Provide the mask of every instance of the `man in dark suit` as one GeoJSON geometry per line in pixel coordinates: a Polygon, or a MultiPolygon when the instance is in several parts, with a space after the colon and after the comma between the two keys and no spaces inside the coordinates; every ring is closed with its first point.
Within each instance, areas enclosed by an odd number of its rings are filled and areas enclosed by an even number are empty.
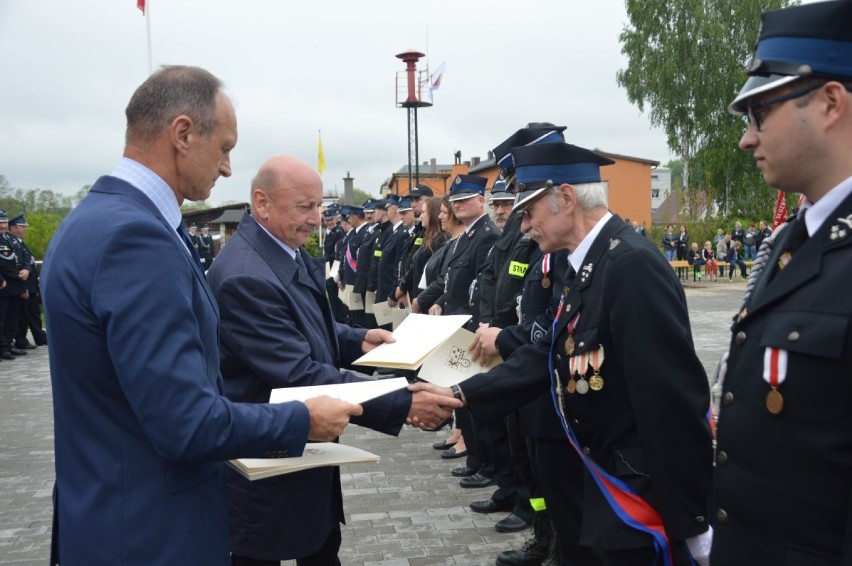
{"type": "Polygon", "coordinates": [[[25,216],[22,214],[10,220],[9,225],[9,232],[17,238],[23,253],[25,267],[29,273],[26,280],[27,292],[27,298],[21,302],[21,306],[18,316],[17,330],[14,343],[15,348],[20,350],[33,349],[38,345],[47,345],[46,333],[43,329],[41,311],[41,301],[38,275],[34,257],[24,240],[28,225],[25,216]],[[29,330],[32,334],[35,344],[31,344],[26,336],[29,330]]]}
{"type": "Polygon", "coordinates": [[[445,291],[429,311],[439,314],[469,314],[473,317],[466,327],[475,332],[479,321],[479,308],[477,304],[471,304],[471,293],[479,274],[485,266],[489,252],[500,235],[500,231],[486,213],[484,193],[487,182],[486,178],[473,175],[458,175],[452,183],[449,201],[457,218],[465,225],[465,233],[453,243],[448,260],[449,266],[445,282],[445,291]]]}
{"type": "Polygon", "coordinates": [[[18,324],[23,310],[29,297],[28,280],[31,273],[31,254],[25,249],[21,240],[9,230],[8,216],[3,212],[0,222],[0,260],[3,264],[4,273],[3,277],[7,284],[0,291],[1,300],[6,304],[5,313],[0,336],[0,358],[10,360],[17,356],[23,356],[27,354],[26,350],[16,348],[14,343],[18,329],[18,324]]]}
{"type": "MultiPolygon", "coordinates": [[[[325,226],[323,245],[323,256],[329,270],[337,258],[337,250],[340,242],[345,234],[339,223],[339,213],[340,207],[336,204],[331,204],[323,213],[323,219],[325,226]]],[[[335,278],[336,273],[330,272],[325,282],[325,286],[336,322],[343,322],[347,319],[348,314],[338,295],[338,288],[335,278]]]]}
{"type": "MultiPolygon", "coordinates": [[[[550,331],[541,342],[519,348],[505,362],[486,374],[476,376],[453,388],[478,421],[493,420],[537,398],[549,385],[572,451],[561,456],[562,473],[560,487],[566,502],[581,501],[583,506],[572,514],[554,513],[559,544],[585,550],[578,564],[648,565],[669,552],[676,565],[706,564],[711,534],[708,517],[712,468],[712,438],[706,415],[710,403],[706,375],[693,349],[684,291],[656,247],[607,210],[606,184],[601,182],[599,167],[613,161],[571,144],[553,143],[512,149],[519,192],[516,207],[524,211],[523,231],[535,239],[544,253],[570,249],[570,269],[550,331]],[[661,341],[668,346],[665,357],[647,354],[661,341]]],[[[547,507],[563,504],[548,493],[547,507]]],[[[561,556],[570,565],[572,556],[561,556]]]]}
{"type": "MultiPolygon", "coordinates": [[[[260,169],[252,184],[251,214],[246,214],[226,247],[221,251],[208,276],[221,311],[222,366],[226,393],[235,400],[267,404],[272,388],[360,381],[361,377],[340,369],[365,352],[392,338],[388,331],[359,329],[335,323],[323,291],[322,263],[309,256],[302,246],[320,222],[319,207],[322,201],[322,180],[312,167],[292,157],[280,156],[269,159],[260,169]]],[[[340,523],[344,520],[338,467],[327,467],[251,482],[233,471],[228,477],[233,565],[278,565],[281,560],[296,559],[299,565],[339,565],[340,523]]],[[[396,436],[407,416],[417,416],[424,426],[435,426],[451,413],[437,403],[449,408],[461,405],[453,399],[402,391],[363,404],[366,412],[355,422],[396,436]]]]}
{"type": "Polygon", "coordinates": [[[228,565],[229,559],[224,460],[278,454],[301,455],[307,439],[333,440],[362,408],[326,397],[277,405],[233,403],[222,395],[218,340],[218,310],[187,231],[181,226],[180,203],[207,199],[218,176],[231,176],[230,153],[237,141],[236,114],[220,80],[201,68],[172,66],[155,71],[134,93],[126,110],[127,124],[125,154],[111,174],[100,178],[83,200],[60,225],[46,252],[42,280],[46,317],[51,333],[49,353],[54,407],[56,476],[51,564],[117,565],[183,564],[228,565]],[[153,292],[150,278],[139,274],[162,273],[153,292]]]}
{"type": "Polygon", "coordinates": [[[201,228],[201,232],[196,235],[197,249],[203,266],[205,270],[209,269],[215,256],[215,250],[212,236],[209,233],[209,225],[205,223],[201,228]]]}
{"type": "Polygon", "coordinates": [[[849,290],[852,262],[852,31],[852,1],[837,1],[808,4],[764,13],[754,59],[746,83],[729,108],[749,120],[738,147],[753,154],[765,181],[785,193],[800,193],[805,198],[796,216],[763,241],[746,287],[745,301],[733,326],[729,352],[719,371],[721,401],[715,471],[713,564],[737,565],[818,564],[852,564],[852,295],[849,290]]]}

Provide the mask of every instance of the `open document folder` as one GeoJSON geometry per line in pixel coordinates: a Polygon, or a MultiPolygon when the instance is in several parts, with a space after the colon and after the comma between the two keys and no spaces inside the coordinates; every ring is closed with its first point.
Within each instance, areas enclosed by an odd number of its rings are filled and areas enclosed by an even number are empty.
{"type": "Polygon", "coordinates": [[[407,316],[393,333],[396,342],[382,344],[353,362],[352,364],[412,370],[419,368],[428,356],[444,343],[470,319],[470,315],[458,315],[436,316],[413,313],[407,316]]]}
{"type": "Polygon", "coordinates": [[[456,332],[429,355],[423,364],[417,376],[421,379],[442,387],[449,387],[477,374],[485,372],[502,361],[501,357],[496,359],[484,366],[474,361],[472,353],[468,349],[475,337],[474,333],[460,327],[456,332]]]}
{"type": "Polygon", "coordinates": [[[358,448],[330,442],[323,443],[310,443],[306,445],[302,456],[289,458],[246,458],[228,461],[230,466],[251,481],[268,477],[301,471],[311,468],[359,463],[377,463],[381,457],[358,448]]]}
{"type": "Polygon", "coordinates": [[[360,404],[392,392],[406,388],[409,384],[404,377],[374,380],[312,386],[278,388],[271,390],[270,403],[279,403],[293,401],[303,401],[307,399],[324,395],[354,404],[360,404]]]}

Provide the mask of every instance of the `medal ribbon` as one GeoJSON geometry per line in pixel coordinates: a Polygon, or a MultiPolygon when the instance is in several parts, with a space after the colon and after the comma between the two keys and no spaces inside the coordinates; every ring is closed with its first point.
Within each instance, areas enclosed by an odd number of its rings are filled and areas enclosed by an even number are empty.
{"type": "Polygon", "coordinates": [[[673,562],[670,543],[660,515],[654,508],[622,481],[606,472],[584,453],[572,428],[568,423],[564,413],[560,409],[556,393],[559,384],[552,381],[556,379],[553,362],[556,339],[556,325],[565,300],[563,296],[551,329],[551,341],[548,358],[548,366],[552,382],[551,393],[553,404],[569,442],[596,483],[616,516],[627,526],[650,535],[654,542],[654,546],[658,557],[662,555],[664,566],[672,566],[673,562]]]}
{"type": "Polygon", "coordinates": [[[550,271],[551,253],[546,253],[548,254],[544,254],[542,261],[542,273],[544,277],[547,277],[550,271]]]}
{"type": "Polygon", "coordinates": [[[584,352],[573,357],[577,359],[577,363],[575,367],[580,378],[582,378],[587,374],[589,366],[589,352],[584,352]]]}
{"type": "Polygon", "coordinates": [[[767,347],[764,356],[764,369],[763,378],[771,387],[776,388],[786,379],[788,356],[788,351],[776,348],[767,347]]]}
{"type": "Polygon", "coordinates": [[[357,264],[356,260],[352,256],[350,245],[346,245],[346,251],[345,258],[350,268],[353,271],[357,272],[357,264]]]}
{"type": "Polygon", "coordinates": [[[602,345],[596,350],[588,353],[589,357],[589,362],[591,366],[595,373],[599,373],[600,368],[604,360],[604,349],[602,345]]]}

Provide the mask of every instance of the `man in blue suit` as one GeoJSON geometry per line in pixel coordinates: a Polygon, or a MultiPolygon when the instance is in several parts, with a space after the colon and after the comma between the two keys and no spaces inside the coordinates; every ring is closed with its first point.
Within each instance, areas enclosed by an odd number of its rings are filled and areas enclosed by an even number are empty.
{"type": "MultiPolygon", "coordinates": [[[[321,222],[319,211],[323,195],[321,178],[309,165],[292,157],[280,156],[269,159],[260,169],[251,186],[251,213],[246,213],[229,243],[223,248],[207,275],[221,311],[221,355],[226,394],[233,400],[267,404],[272,388],[348,382],[364,379],[339,369],[392,337],[388,330],[355,328],[335,322],[324,290],[322,260],[312,258],[302,247],[321,222]]],[[[324,566],[339,564],[337,555],[341,540],[340,525],[344,520],[338,467],[327,467],[251,482],[234,472],[228,471],[228,498],[231,521],[231,540],[234,566],[278,566],[281,560],[296,559],[299,566],[324,566]]],[[[451,397],[401,391],[365,403],[363,416],[354,422],[388,434],[398,434],[406,417],[416,418],[423,427],[435,427],[462,404],[451,397]]]]}
{"type": "Polygon", "coordinates": [[[351,415],[360,414],[362,408],[325,397],[280,405],[236,404],[222,396],[218,343],[218,311],[197,256],[180,221],[180,203],[207,199],[217,178],[231,175],[229,155],[237,140],[235,112],[218,79],[202,68],[166,66],[147,79],[135,92],[128,106],[125,154],[111,174],[100,178],[83,201],[63,222],[46,252],[42,281],[45,310],[51,335],[50,361],[54,406],[56,470],[52,564],[73,565],[228,564],[228,521],[224,482],[224,459],[282,454],[301,455],[307,439],[331,440],[341,433],[351,415]],[[128,240],[145,244],[126,246],[128,240]]]}

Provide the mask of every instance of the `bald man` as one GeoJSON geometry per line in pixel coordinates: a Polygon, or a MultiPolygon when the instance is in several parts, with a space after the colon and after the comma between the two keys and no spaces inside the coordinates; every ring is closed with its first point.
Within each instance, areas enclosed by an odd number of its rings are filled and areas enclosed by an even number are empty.
{"type": "MultiPolygon", "coordinates": [[[[220,308],[222,365],[226,394],[233,400],[266,404],[272,388],[352,382],[365,378],[339,369],[380,344],[392,339],[386,330],[355,328],[335,322],[325,293],[323,260],[313,258],[302,248],[313,231],[321,226],[322,181],[312,167],[290,156],[277,156],[262,165],[251,186],[251,213],[246,213],[231,240],[221,251],[207,274],[220,308]]],[[[232,563],[240,566],[279,565],[281,560],[296,559],[299,566],[339,564],[337,556],[343,514],[339,467],[326,467],[250,482],[234,472],[228,478],[232,563]]],[[[404,390],[364,404],[364,417],[353,422],[396,436],[408,416],[427,427],[435,427],[462,403],[450,397],[414,394],[404,390]]]]}

